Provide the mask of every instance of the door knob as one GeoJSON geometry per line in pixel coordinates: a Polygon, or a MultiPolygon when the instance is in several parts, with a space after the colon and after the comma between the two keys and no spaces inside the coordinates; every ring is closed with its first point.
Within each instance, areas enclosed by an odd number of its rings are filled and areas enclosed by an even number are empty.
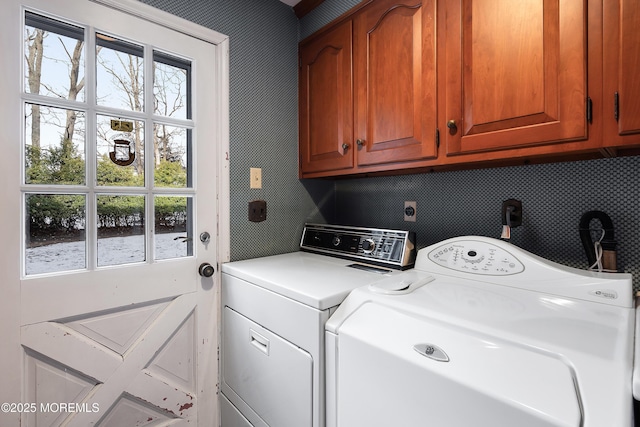
{"type": "Polygon", "coordinates": [[[215,272],[215,268],[209,263],[202,263],[199,267],[198,272],[200,276],[205,277],[212,277],[215,272]]]}
{"type": "Polygon", "coordinates": [[[343,150],[346,151],[350,148],[350,145],[346,143],[343,143],[342,146],[343,150]]]}
{"type": "Polygon", "coordinates": [[[450,120],[447,122],[447,126],[449,129],[451,134],[455,134],[457,131],[457,125],[455,120],[450,120]]]}

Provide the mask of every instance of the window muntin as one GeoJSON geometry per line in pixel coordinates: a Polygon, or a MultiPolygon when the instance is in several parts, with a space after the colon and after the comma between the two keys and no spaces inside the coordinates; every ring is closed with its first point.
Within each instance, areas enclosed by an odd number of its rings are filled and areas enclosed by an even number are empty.
{"type": "Polygon", "coordinates": [[[25,16],[24,136],[23,151],[24,162],[25,274],[30,275],[99,268],[193,256],[193,209],[195,198],[192,179],[191,61],[104,33],[92,33],[85,28],[26,11],[25,16]],[[53,262],[47,258],[47,249],[55,249],[64,262],[53,262]],[[95,73],[89,73],[95,84],[86,86],[86,66],[94,63],[95,73]],[[85,37],[92,37],[94,52],[85,53],[85,37]],[[152,51],[152,60],[147,63],[144,55],[152,51]],[[35,62],[39,50],[42,67],[35,62]],[[147,65],[152,66],[152,72],[145,72],[147,65]],[[154,78],[152,82],[145,81],[145,76],[154,78]],[[38,69],[43,75],[35,79],[38,69]],[[96,160],[86,162],[87,155],[96,160]],[[153,220],[153,227],[144,226],[153,220]]]}

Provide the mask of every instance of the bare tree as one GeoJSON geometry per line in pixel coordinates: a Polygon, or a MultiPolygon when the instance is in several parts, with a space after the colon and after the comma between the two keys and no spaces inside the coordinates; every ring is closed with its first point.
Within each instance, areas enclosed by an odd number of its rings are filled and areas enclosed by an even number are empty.
{"type": "MultiPolygon", "coordinates": [[[[98,62],[111,77],[114,84],[121,92],[127,106],[134,111],[142,111],[144,96],[142,81],[143,69],[143,61],[141,57],[116,51],[119,66],[109,63],[103,58],[98,57],[98,62]]],[[[154,68],[152,72],[154,79],[154,112],[162,116],[171,117],[178,111],[185,108],[182,90],[182,83],[186,80],[184,71],[174,67],[158,67],[154,60],[154,68]]],[[[159,166],[162,160],[174,161],[182,157],[183,150],[173,146],[172,142],[183,130],[161,124],[155,126],[153,138],[155,165],[159,166]]],[[[143,158],[141,129],[135,127],[134,132],[136,158],[143,158]]],[[[143,173],[143,162],[136,162],[136,169],[138,173],[143,173]]]]}
{"type": "MultiPolygon", "coordinates": [[[[43,52],[43,48],[45,33],[42,29],[35,29],[32,31],[27,30],[26,41],[26,64],[28,72],[27,80],[30,93],[37,94],[40,92],[43,52]]],[[[40,125],[41,117],[39,105],[33,104],[31,107],[31,129],[32,147],[39,152],[40,146],[40,125]]]]}
{"type": "MultiPolygon", "coordinates": [[[[45,57],[44,46],[44,39],[50,34],[42,29],[35,29],[31,31],[27,29],[26,44],[26,64],[28,73],[27,80],[30,94],[40,94],[43,87],[49,94],[62,98],[72,100],[77,100],[78,95],[85,86],[84,77],[80,79],[81,62],[84,44],[84,40],[77,40],[72,51],[70,51],[62,38],[58,37],[61,47],[66,53],[69,66],[69,86],[66,93],[61,93],[55,88],[42,82],[42,62],[45,57]]],[[[31,124],[32,148],[40,149],[41,144],[41,105],[31,104],[31,124]]],[[[73,110],[66,110],[66,119],[62,136],[62,140],[73,141],[77,119],[77,113],[73,110]]],[[[60,61],[60,58],[49,58],[54,61],[60,61]]]]}
{"type": "MultiPolygon", "coordinates": [[[[80,40],[76,42],[76,44],[71,54],[61,39],[59,39],[66,53],[70,63],[70,67],[69,78],[70,82],[67,99],[72,100],[76,100],[78,95],[84,87],[85,84],[84,77],[79,81],[79,74],[81,63],[81,59],[83,50],[84,42],[80,40]]],[[[71,141],[75,132],[75,126],[77,118],[76,112],[72,110],[67,110],[65,130],[63,138],[71,141]]]]}
{"type": "MultiPolygon", "coordinates": [[[[186,88],[186,71],[176,67],[159,64],[154,61],[154,110],[156,114],[167,117],[172,117],[178,112],[185,109],[185,96],[182,92],[184,84],[186,88]]],[[[171,128],[163,124],[155,127],[154,131],[156,167],[160,164],[161,159],[169,161],[177,161],[182,158],[185,153],[183,148],[172,146],[171,142],[184,134],[184,129],[171,128]]]]}

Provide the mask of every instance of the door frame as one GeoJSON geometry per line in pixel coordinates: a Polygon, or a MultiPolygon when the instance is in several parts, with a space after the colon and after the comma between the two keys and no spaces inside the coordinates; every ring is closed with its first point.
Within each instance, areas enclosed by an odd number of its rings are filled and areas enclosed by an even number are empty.
{"type": "MultiPolygon", "coordinates": [[[[0,403],[24,403],[22,393],[22,377],[23,353],[20,346],[21,268],[21,228],[12,222],[21,210],[20,173],[4,174],[0,182],[0,199],[4,201],[0,213],[0,231],[4,248],[0,254],[0,339],[4,340],[0,348],[0,375],[3,385],[0,389],[0,403]]],[[[211,138],[215,140],[218,160],[216,165],[217,183],[216,241],[219,265],[230,260],[230,189],[229,166],[229,37],[136,0],[85,0],[106,6],[212,44],[216,45],[216,73],[220,78],[215,96],[210,101],[215,102],[216,120],[219,125],[211,138]]],[[[0,33],[12,35],[8,37],[0,37],[0,51],[6,56],[13,56],[19,47],[11,45],[17,38],[22,39],[21,19],[16,19],[22,11],[22,0],[11,0],[4,8],[0,33]]],[[[15,66],[5,70],[4,78],[0,80],[0,93],[12,93],[9,99],[15,99],[13,93],[22,86],[21,66],[15,66]]],[[[22,122],[20,109],[5,102],[0,102],[0,129],[18,125],[22,122]]],[[[19,144],[13,143],[5,136],[0,136],[1,156],[5,158],[0,160],[0,169],[15,159],[21,159],[19,144]]],[[[20,426],[20,412],[8,411],[4,406],[0,412],[0,426],[20,426]]],[[[215,356],[216,366],[209,365],[205,369],[219,370],[217,362],[217,349],[211,349],[215,356]]],[[[216,399],[217,390],[210,390],[207,397],[216,399]]],[[[220,269],[216,268],[216,283],[220,284],[220,269]]],[[[221,315],[216,306],[215,311],[218,326],[221,315]]],[[[12,166],[9,170],[20,170],[18,166],[12,166]]]]}

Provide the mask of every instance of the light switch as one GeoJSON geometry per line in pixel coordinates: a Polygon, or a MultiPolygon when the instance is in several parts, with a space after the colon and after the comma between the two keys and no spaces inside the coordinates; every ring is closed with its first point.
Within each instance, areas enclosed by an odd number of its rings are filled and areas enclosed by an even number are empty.
{"type": "Polygon", "coordinates": [[[262,176],[261,172],[262,172],[261,168],[250,168],[250,188],[254,188],[258,189],[262,188],[262,176]]]}

